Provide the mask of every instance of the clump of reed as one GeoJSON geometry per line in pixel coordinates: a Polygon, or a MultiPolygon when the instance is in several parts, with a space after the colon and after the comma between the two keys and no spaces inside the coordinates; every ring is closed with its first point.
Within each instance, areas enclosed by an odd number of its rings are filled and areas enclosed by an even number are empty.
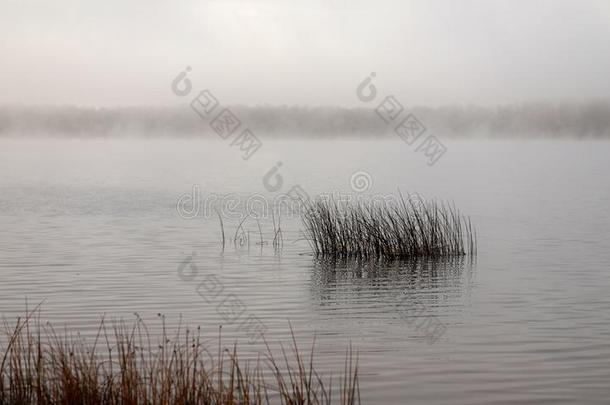
{"type": "Polygon", "coordinates": [[[372,200],[340,201],[330,198],[303,202],[302,220],[304,224],[306,236],[316,256],[335,259],[354,259],[361,260],[382,259],[393,260],[417,257],[444,257],[476,254],[476,233],[469,218],[465,217],[451,204],[435,201],[424,201],[420,199],[405,198],[401,194],[390,203],[384,202],[380,203],[372,200]]]}
{"type": "Polygon", "coordinates": [[[337,390],[333,391],[332,379],[327,383],[313,367],[313,347],[308,359],[300,353],[293,335],[291,356],[282,349],[282,361],[276,361],[269,348],[254,361],[240,360],[235,346],[223,348],[219,335],[217,347],[207,347],[203,344],[199,328],[192,330],[179,328],[170,335],[163,324],[163,332],[155,339],[140,319],[129,327],[123,322],[114,323],[110,328],[102,320],[93,343],[88,345],[84,339],[67,333],[58,333],[49,325],[33,325],[29,314],[25,319],[19,319],[13,327],[5,323],[7,341],[0,352],[0,404],[216,404],[329,404],[333,403],[348,404],[360,403],[357,361],[353,363],[351,347],[347,354],[345,368],[337,390]],[[333,399],[332,393],[339,391],[333,399]]]}

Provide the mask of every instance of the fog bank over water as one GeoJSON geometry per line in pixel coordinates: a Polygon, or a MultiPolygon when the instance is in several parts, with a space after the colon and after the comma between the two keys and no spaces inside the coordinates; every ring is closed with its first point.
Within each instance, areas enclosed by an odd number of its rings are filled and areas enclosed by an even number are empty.
{"type": "MultiPolygon", "coordinates": [[[[538,136],[561,137],[587,137],[610,138],[610,101],[554,104],[548,103],[509,105],[494,107],[461,106],[429,107],[405,107],[404,111],[394,122],[386,124],[375,108],[346,108],[323,106],[314,107],[298,106],[232,106],[228,109],[239,119],[243,128],[249,128],[259,137],[341,137],[346,136],[379,137],[395,136],[394,130],[403,118],[411,114],[429,131],[441,136],[534,137],[538,136]]],[[[217,136],[210,126],[210,120],[202,120],[189,105],[173,107],[161,107],[89,108],[42,106],[37,107],[9,106],[0,107],[0,136],[38,136],[42,135],[91,137],[100,136],[217,136]]]]}
{"type": "Polygon", "coordinates": [[[4,0],[0,6],[0,89],[0,104],[104,106],[167,105],[176,101],[167,84],[186,66],[192,66],[191,78],[196,88],[209,88],[228,104],[317,105],[361,106],[352,93],[359,82],[371,72],[377,72],[377,85],[384,94],[393,94],[405,104],[432,106],[470,104],[489,106],[537,101],[579,102],[609,97],[608,76],[610,69],[610,3],[606,0],[534,0],[517,2],[509,0],[426,0],[334,0],[286,1],[273,0],[183,1],[179,2],[110,0],[99,2],[72,0],[4,0]]]}

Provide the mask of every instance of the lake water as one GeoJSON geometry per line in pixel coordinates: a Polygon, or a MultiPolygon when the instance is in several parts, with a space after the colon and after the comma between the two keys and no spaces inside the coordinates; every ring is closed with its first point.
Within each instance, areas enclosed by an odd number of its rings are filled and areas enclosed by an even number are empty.
{"type": "Polygon", "coordinates": [[[260,341],[251,344],[241,321],[251,316],[264,327],[267,340],[288,342],[291,324],[299,343],[307,350],[315,333],[320,370],[342,370],[345,351],[350,342],[359,354],[361,396],[364,403],[484,404],[545,403],[610,403],[610,216],[610,143],[589,141],[529,141],[471,140],[447,142],[447,153],[432,167],[424,155],[398,140],[290,141],[268,140],[252,158],[244,162],[239,151],[222,141],[152,139],[40,139],[0,139],[0,312],[10,321],[44,300],[42,318],[87,334],[94,333],[101,316],[131,320],[136,312],[153,325],[161,312],[169,322],[202,326],[207,336],[216,336],[221,323],[225,342],[237,341],[244,352],[254,353],[262,347],[260,341]],[[283,249],[279,253],[272,247],[273,225],[269,215],[258,222],[249,217],[243,225],[251,243],[236,249],[232,239],[240,221],[234,210],[225,213],[226,249],[222,250],[220,225],[215,213],[202,209],[190,218],[179,215],[177,200],[185,194],[192,194],[197,184],[202,197],[228,195],[243,200],[258,193],[270,198],[297,185],[311,196],[331,192],[355,198],[401,191],[451,201],[476,224],[479,254],[473,259],[386,264],[364,263],[331,264],[313,260],[297,217],[282,217],[283,249]],[[277,192],[269,192],[262,179],[278,163],[283,185],[277,192]],[[371,186],[355,193],[349,182],[355,172],[365,172],[371,186]],[[436,322],[434,340],[421,322],[436,322]],[[227,310],[230,301],[239,303],[238,309],[227,310]]]}

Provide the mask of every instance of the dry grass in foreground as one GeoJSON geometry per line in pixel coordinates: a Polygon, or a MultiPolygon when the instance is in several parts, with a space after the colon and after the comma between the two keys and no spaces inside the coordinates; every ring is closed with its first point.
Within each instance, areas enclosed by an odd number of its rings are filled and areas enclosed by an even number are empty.
{"type": "Polygon", "coordinates": [[[170,337],[163,322],[162,332],[158,338],[151,337],[145,324],[139,319],[130,326],[121,321],[108,328],[102,319],[93,344],[87,344],[84,340],[65,331],[59,335],[50,325],[41,326],[39,321],[33,321],[31,313],[11,326],[5,322],[6,338],[2,338],[0,373],[0,404],[261,404],[353,404],[360,403],[357,361],[353,361],[351,347],[347,352],[343,374],[339,379],[338,386],[333,389],[331,376],[326,380],[313,368],[313,348],[305,358],[299,350],[293,335],[290,354],[281,347],[282,357],[277,361],[269,348],[254,361],[239,360],[235,345],[229,348],[223,347],[219,335],[217,347],[204,347],[199,330],[193,331],[179,327],[170,337]]]}

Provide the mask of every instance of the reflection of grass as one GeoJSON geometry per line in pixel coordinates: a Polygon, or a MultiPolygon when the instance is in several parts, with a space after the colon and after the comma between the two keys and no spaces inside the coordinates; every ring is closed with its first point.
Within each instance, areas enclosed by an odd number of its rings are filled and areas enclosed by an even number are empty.
{"type": "Polygon", "coordinates": [[[401,195],[394,207],[386,204],[376,205],[361,201],[341,204],[334,200],[319,200],[305,203],[305,208],[302,216],[308,238],[315,254],[320,257],[363,259],[403,259],[415,257],[439,257],[456,256],[476,253],[476,234],[469,219],[463,216],[454,206],[434,201],[416,203],[410,199],[406,201],[401,195]]]}
{"type": "MultiPolygon", "coordinates": [[[[0,367],[0,404],[264,404],[272,402],[286,404],[331,404],[331,385],[325,383],[313,367],[313,347],[308,359],[301,356],[293,334],[291,356],[283,350],[279,364],[269,350],[252,364],[238,359],[236,347],[222,348],[220,340],[217,348],[205,348],[201,342],[200,332],[180,328],[170,337],[163,322],[163,332],[157,340],[150,336],[144,323],[140,319],[131,327],[119,322],[109,329],[102,320],[94,344],[88,345],[82,339],[66,334],[59,335],[51,326],[32,325],[31,314],[13,327],[6,326],[8,343],[0,353],[2,360],[0,367]]],[[[351,348],[346,357],[344,376],[340,381],[338,402],[342,404],[359,404],[358,371],[357,362],[352,362],[351,348]]]]}

